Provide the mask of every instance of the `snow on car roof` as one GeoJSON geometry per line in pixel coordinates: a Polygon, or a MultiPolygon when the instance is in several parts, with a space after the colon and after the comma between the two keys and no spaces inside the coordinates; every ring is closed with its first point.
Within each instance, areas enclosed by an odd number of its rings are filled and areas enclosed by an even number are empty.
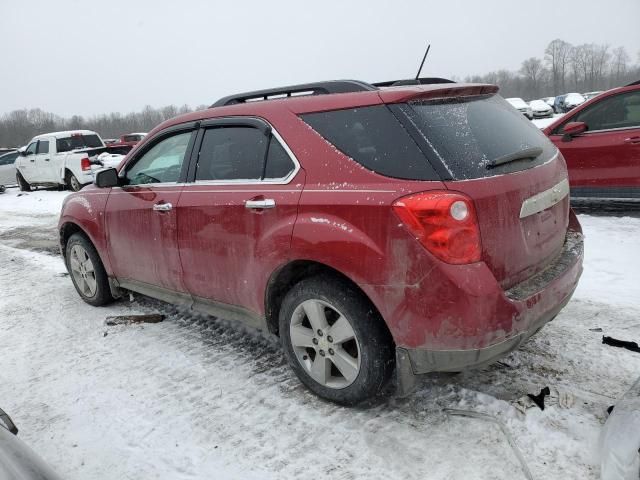
{"type": "Polygon", "coordinates": [[[63,131],[46,133],[35,136],[32,140],[40,139],[41,137],[45,137],[66,138],[75,135],[97,135],[97,133],[93,131],[87,130],[71,130],[67,131],[63,131]]]}

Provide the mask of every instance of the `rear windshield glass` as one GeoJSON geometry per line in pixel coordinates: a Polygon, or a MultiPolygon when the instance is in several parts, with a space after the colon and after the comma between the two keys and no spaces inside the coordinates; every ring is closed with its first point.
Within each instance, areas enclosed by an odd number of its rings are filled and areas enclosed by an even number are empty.
{"type": "Polygon", "coordinates": [[[92,148],[102,147],[103,145],[99,137],[95,134],[90,134],[86,135],[73,135],[69,137],[61,138],[57,139],[56,141],[57,153],[66,152],[77,149],[92,148]]]}
{"type": "Polygon", "coordinates": [[[439,178],[415,142],[390,110],[384,105],[377,106],[339,110],[301,115],[302,119],[328,141],[345,154],[368,169],[383,175],[396,178],[419,180],[435,180],[439,178]]]}
{"type": "Polygon", "coordinates": [[[418,140],[432,163],[440,162],[453,180],[471,179],[519,171],[543,164],[555,154],[556,149],[542,132],[499,95],[485,96],[461,97],[408,103],[401,106],[413,126],[418,132],[419,136],[418,140]],[[535,151],[541,147],[541,153],[533,157],[502,163],[492,168],[490,164],[500,158],[523,151],[535,151]]]}

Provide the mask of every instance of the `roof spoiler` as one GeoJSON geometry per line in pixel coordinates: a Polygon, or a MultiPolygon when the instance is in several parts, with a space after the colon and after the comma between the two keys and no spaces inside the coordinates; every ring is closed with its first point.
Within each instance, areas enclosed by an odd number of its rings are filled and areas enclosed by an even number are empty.
{"type": "Polygon", "coordinates": [[[422,78],[414,79],[396,80],[373,83],[374,86],[379,87],[404,86],[421,85],[433,84],[455,83],[453,80],[437,77],[426,77],[422,78]]]}

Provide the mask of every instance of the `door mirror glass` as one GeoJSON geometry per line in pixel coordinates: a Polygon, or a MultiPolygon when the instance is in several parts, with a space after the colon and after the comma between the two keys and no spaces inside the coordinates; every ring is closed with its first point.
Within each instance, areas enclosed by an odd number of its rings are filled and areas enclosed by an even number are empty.
{"type": "Polygon", "coordinates": [[[108,168],[108,169],[97,171],[94,182],[97,187],[102,188],[108,188],[115,187],[119,185],[118,173],[115,168],[108,168]]]}
{"type": "Polygon", "coordinates": [[[587,124],[583,122],[569,122],[564,126],[563,131],[564,136],[570,138],[579,135],[583,133],[587,130],[587,124]]]}

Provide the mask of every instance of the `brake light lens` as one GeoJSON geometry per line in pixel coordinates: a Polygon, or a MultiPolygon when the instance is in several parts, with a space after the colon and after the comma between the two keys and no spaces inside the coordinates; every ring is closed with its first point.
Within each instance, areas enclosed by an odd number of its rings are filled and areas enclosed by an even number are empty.
{"type": "Polygon", "coordinates": [[[81,170],[86,171],[90,170],[91,168],[91,162],[89,158],[82,158],[81,161],[81,170]]]}
{"type": "Polygon", "coordinates": [[[394,211],[410,231],[428,251],[441,260],[450,264],[467,264],[481,261],[481,239],[475,209],[472,200],[463,194],[446,191],[433,191],[416,194],[401,198],[394,202],[393,207],[394,211]]]}

